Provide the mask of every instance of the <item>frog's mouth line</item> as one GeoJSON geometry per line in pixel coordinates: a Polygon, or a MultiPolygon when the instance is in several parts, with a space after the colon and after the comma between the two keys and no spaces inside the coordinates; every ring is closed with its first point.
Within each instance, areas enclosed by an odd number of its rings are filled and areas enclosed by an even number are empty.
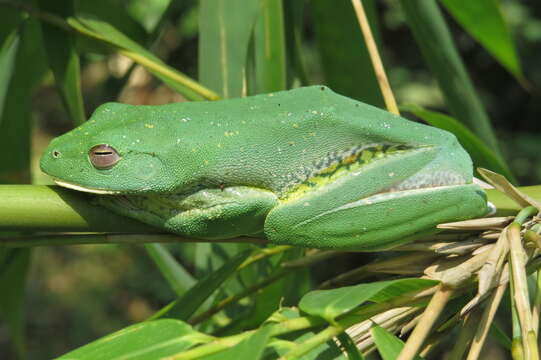
{"type": "Polygon", "coordinates": [[[103,195],[114,195],[123,194],[123,192],[119,191],[108,190],[102,189],[96,189],[84,187],[80,185],[70,183],[60,180],[56,179],[52,179],[57,185],[74,190],[103,195]]]}

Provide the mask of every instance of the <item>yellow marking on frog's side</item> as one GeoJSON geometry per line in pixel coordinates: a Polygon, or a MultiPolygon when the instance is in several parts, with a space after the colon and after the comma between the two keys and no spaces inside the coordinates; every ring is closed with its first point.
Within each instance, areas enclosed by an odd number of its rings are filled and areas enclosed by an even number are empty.
{"type": "Polygon", "coordinates": [[[309,176],[301,180],[301,176],[296,176],[300,182],[291,186],[282,197],[282,201],[290,201],[301,198],[306,194],[334,182],[341,177],[357,171],[367,165],[383,158],[408,151],[413,148],[405,145],[384,145],[378,144],[351,149],[338,154],[330,154],[324,159],[314,164],[309,176]]]}

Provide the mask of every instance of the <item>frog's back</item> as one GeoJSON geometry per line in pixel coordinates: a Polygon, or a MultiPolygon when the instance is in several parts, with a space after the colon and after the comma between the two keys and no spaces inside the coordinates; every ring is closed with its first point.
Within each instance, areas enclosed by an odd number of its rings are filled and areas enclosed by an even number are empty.
{"type": "Polygon", "coordinates": [[[281,92],[223,101],[181,103],[158,106],[136,106],[124,109],[118,123],[126,133],[142,134],[137,140],[139,150],[153,153],[169,162],[167,167],[176,173],[180,189],[192,186],[216,186],[246,185],[264,188],[283,193],[319,173],[342,166],[353,157],[359,156],[364,148],[373,151],[385,151],[394,144],[412,148],[434,144],[456,143],[453,136],[442,131],[408,121],[385,111],[342,96],[325,87],[313,86],[281,92]]]}
{"type": "Polygon", "coordinates": [[[465,168],[458,170],[467,176],[469,159],[452,135],[437,129],[409,121],[382,110],[339,95],[325,87],[313,86],[288,91],[211,103],[174,104],[170,107],[178,109],[177,117],[188,120],[189,125],[182,137],[197,159],[204,181],[217,181],[222,186],[243,184],[257,186],[283,193],[322,172],[334,171],[367,149],[371,152],[385,152],[393,145],[403,145],[401,149],[411,149],[433,144],[455,148],[459,162],[465,159],[465,168]]]}

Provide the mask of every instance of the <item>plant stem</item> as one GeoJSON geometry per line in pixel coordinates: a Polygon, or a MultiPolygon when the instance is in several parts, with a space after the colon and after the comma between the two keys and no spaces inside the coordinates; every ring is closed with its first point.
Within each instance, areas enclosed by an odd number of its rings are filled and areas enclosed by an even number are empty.
{"type": "Polygon", "coordinates": [[[433,325],[441,313],[443,309],[453,294],[454,290],[443,285],[442,284],[436,293],[435,293],[423,314],[419,322],[408,339],[397,360],[410,360],[414,359],[433,326],[433,325]]]}
{"type": "Polygon", "coordinates": [[[351,0],[367,47],[367,48],[383,97],[388,111],[399,116],[400,114],[398,107],[386,75],[373,35],[361,1],[362,0],[351,0]]]}

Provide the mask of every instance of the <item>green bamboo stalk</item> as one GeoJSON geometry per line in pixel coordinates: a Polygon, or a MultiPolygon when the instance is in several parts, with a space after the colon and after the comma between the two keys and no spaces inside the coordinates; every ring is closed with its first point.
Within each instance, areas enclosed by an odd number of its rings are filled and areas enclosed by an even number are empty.
{"type": "MultiPolygon", "coordinates": [[[[18,185],[0,185],[0,231],[43,232],[57,233],[64,232],[74,232],[83,233],[92,232],[156,234],[161,231],[131,219],[117,215],[104,208],[94,205],[89,194],[73,191],[56,186],[18,185]]],[[[514,202],[495,190],[487,191],[488,198],[498,209],[498,215],[508,215],[516,214],[520,207],[514,202]]],[[[541,185],[520,188],[521,191],[535,198],[541,199],[541,185]]],[[[98,237],[90,238],[79,237],[75,243],[110,243],[112,238],[106,241],[98,237]]],[[[174,236],[176,240],[163,238],[162,242],[179,241],[202,241],[174,236]]],[[[123,243],[143,242],[132,237],[132,241],[118,237],[116,242],[123,243]]],[[[253,242],[257,239],[243,237],[233,241],[242,242],[253,242]]],[[[47,245],[46,241],[37,241],[34,245],[47,245]]],[[[16,246],[12,241],[4,245],[16,246]]],[[[24,241],[20,240],[21,246],[25,246],[24,241]]],[[[59,240],[50,244],[58,244],[59,240]]],[[[66,240],[60,243],[67,244],[66,240]]]]}

